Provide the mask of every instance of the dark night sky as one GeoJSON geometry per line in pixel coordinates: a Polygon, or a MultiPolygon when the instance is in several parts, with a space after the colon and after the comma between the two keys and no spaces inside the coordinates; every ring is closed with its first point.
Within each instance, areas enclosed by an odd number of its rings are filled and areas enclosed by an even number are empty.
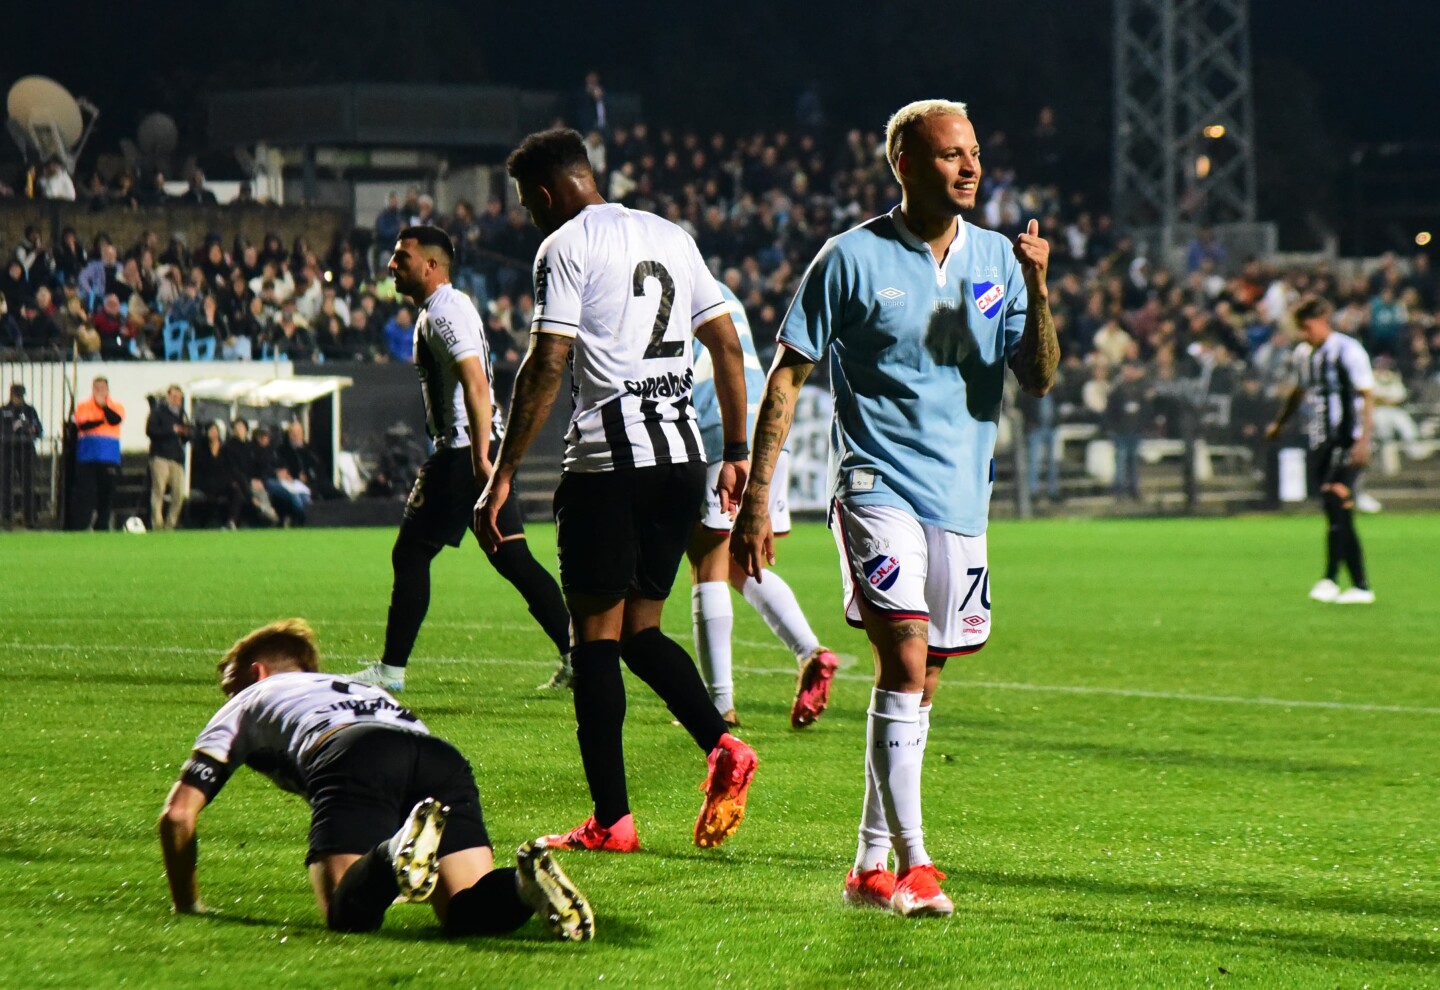
{"type": "MultiPolygon", "coordinates": [[[[244,5],[157,1],[139,6],[83,0],[79,3],[29,4],[6,19],[7,53],[0,85],[30,71],[51,75],[103,105],[110,145],[149,110],[164,109],[198,128],[195,94],[211,89],[350,79],[510,83],[571,90],[589,66],[599,67],[612,87],[639,90],[653,116],[684,125],[744,128],[787,124],[795,93],[807,78],[820,80],[832,121],[877,126],[896,105],[921,96],[943,95],[970,101],[982,126],[1029,127],[1039,105],[1054,101],[1072,126],[1091,127],[1096,150],[1108,146],[1111,4],[1106,0],[1024,0],[998,16],[999,5],[928,0],[810,0],[732,0],[716,5],[555,0],[530,4],[439,0],[402,6],[365,0],[248,0],[244,5]]],[[[1370,0],[1359,6],[1328,0],[1251,0],[1257,86],[1282,90],[1256,95],[1282,107],[1294,88],[1313,93],[1338,151],[1353,141],[1440,140],[1440,62],[1430,49],[1440,35],[1440,1],[1370,0]]]]}

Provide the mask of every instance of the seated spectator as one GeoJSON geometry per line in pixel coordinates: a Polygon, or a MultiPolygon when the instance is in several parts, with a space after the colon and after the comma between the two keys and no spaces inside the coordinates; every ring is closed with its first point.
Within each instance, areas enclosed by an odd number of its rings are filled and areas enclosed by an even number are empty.
{"type": "Polygon", "coordinates": [[[260,459],[256,444],[250,441],[248,422],[243,419],[237,419],[231,423],[231,434],[224,442],[222,456],[231,475],[241,490],[242,500],[242,512],[238,519],[259,526],[276,525],[279,521],[279,516],[270,499],[264,484],[260,459]]]}
{"type": "Polygon", "coordinates": [[[215,338],[218,343],[231,337],[227,319],[215,295],[211,293],[204,296],[199,305],[198,311],[192,319],[193,332],[196,339],[215,338]]]}
{"type": "Polygon", "coordinates": [[[128,360],[134,357],[130,350],[130,332],[125,316],[122,312],[119,296],[112,292],[105,295],[101,308],[94,313],[91,322],[100,339],[100,355],[103,360],[128,360]]]}
{"type": "Polygon", "coordinates": [[[4,295],[9,311],[13,314],[17,314],[23,301],[33,295],[25,275],[24,266],[18,258],[12,258],[8,261],[4,273],[0,275],[0,295],[4,295]]]}
{"type": "Polygon", "coordinates": [[[62,334],[53,317],[48,313],[42,311],[36,299],[31,298],[23,301],[18,319],[19,347],[32,353],[58,350],[63,338],[62,334]]]}
{"type": "Polygon", "coordinates": [[[304,426],[298,421],[291,421],[286,427],[286,438],[279,448],[279,462],[288,472],[290,476],[306,485],[314,497],[322,499],[332,499],[340,497],[318,455],[306,442],[304,426]]]}
{"type": "Polygon", "coordinates": [[[217,196],[205,186],[205,174],[197,168],[191,171],[187,190],[177,198],[178,202],[190,205],[209,206],[217,205],[217,196]]]}
{"type": "Polygon", "coordinates": [[[356,343],[338,315],[321,315],[317,337],[317,345],[320,353],[326,362],[363,360],[365,355],[362,347],[356,343]]]}
{"type": "Polygon", "coordinates": [[[74,201],[77,197],[74,182],[58,158],[51,157],[45,164],[43,173],[37,184],[41,198],[49,200],[74,201]]]}
{"type": "Polygon", "coordinates": [[[170,203],[172,198],[165,188],[166,178],[162,171],[156,170],[151,177],[148,187],[142,192],[136,195],[140,205],[153,208],[162,207],[170,203]]]}
{"type": "Polygon", "coordinates": [[[277,356],[294,361],[312,361],[316,352],[315,342],[308,329],[301,326],[293,311],[281,312],[278,323],[272,326],[270,334],[266,342],[269,356],[277,356]]]}
{"type": "Polygon", "coordinates": [[[219,422],[212,422],[207,425],[203,442],[192,445],[189,499],[186,504],[189,524],[198,528],[218,527],[228,529],[237,528],[244,503],[244,490],[224,452],[219,422]]]}
{"type": "Polygon", "coordinates": [[[127,171],[121,171],[116,175],[113,187],[106,191],[103,187],[98,191],[108,205],[119,209],[132,210],[138,209],[141,204],[140,199],[135,189],[134,177],[127,171]]]}
{"type": "Polygon", "coordinates": [[[88,262],[88,254],[80,241],[74,228],[68,226],[63,229],[59,244],[54,252],[55,274],[66,284],[73,285],[88,262]]]}
{"type": "Polygon", "coordinates": [[[311,501],[311,494],[309,488],[292,475],[280,461],[279,452],[274,444],[271,429],[262,425],[255,432],[255,457],[261,483],[284,526],[303,526],[306,520],[306,511],[311,501]]]}

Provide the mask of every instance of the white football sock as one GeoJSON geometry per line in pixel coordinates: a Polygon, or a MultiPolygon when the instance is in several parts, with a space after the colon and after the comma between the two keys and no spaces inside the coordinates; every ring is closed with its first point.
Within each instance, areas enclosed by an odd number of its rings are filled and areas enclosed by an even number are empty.
{"type": "Polygon", "coordinates": [[[731,638],[733,626],[733,610],[728,583],[723,581],[698,583],[692,590],[693,633],[697,657],[713,703],[722,715],[734,707],[731,638]]]}
{"type": "Polygon", "coordinates": [[[741,589],[743,597],[760,615],[770,629],[792,652],[800,663],[818,647],[819,643],[802,611],[792,589],[772,570],[767,570],[762,584],[748,576],[741,589]]]}
{"type": "Polygon", "coordinates": [[[865,787],[856,857],[854,866],[856,873],[876,869],[890,869],[891,840],[873,758],[874,747],[867,745],[865,760],[865,787]]]}
{"type": "Polygon", "coordinates": [[[406,670],[406,666],[394,666],[383,663],[378,664],[381,673],[386,677],[394,679],[403,682],[405,678],[406,670]]]}
{"type": "Polygon", "coordinates": [[[920,713],[921,693],[889,692],[873,688],[869,713],[867,741],[872,757],[896,856],[896,874],[902,874],[913,866],[922,865],[931,861],[924,847],[921,802],[921,770],[924,752],[925,734],[920,713]]]}

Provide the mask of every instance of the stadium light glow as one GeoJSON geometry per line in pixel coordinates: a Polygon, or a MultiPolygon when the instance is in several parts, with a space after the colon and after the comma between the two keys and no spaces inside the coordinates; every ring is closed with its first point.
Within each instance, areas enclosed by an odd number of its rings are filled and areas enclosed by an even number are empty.
{"type": "Polygon", "coordinates": [[[1417,246],[1426,246],[1432,241],[1432,234],[1428,231],[1421,231],[1415,235],[1415,242],[1417,246]]]}
{"type": "Polygon", "coordinates": [[[1211,139],[1219,139],[1225,136],[1226,130],[1225,126],[1221,124],[1213,124],[1205,127],[1202,132],[1205,137],[1211,139]]]}
{"type": "Polygon", "coordinates": [[[1210,174],[1211,168],[1211,160],[1209,156],[1203,154],[1196,157],[1194,164],[1194,171],[1197,179],[1205,179],[1210,174]]]}

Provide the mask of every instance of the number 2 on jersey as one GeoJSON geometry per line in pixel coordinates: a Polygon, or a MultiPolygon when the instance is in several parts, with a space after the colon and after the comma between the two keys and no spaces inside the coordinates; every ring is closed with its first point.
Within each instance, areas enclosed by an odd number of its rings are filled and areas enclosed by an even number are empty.
{"type": "Polygon", "coordinates": [[[633,278],[633,295],[638,298],[646,295],[646,278],[654,278],[660,283],[661,295],[650,340],[643,355],[644,359],[671,358],[681,356],[684,352],[684,340],[664,341],[674,301],[675,291],[674,282],[668,270],[659,261],[642,261],[636,267],[633,278]]]}

